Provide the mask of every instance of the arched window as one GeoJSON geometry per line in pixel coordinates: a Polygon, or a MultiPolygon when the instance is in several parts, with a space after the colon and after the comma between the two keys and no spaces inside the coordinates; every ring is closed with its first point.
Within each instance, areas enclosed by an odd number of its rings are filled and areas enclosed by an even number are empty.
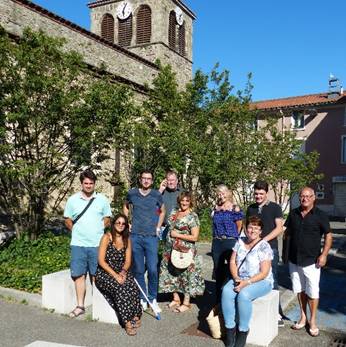
{"type": "Polygon", "coordinates": [[[137,20],[136,39],[136,43],[139,44],[150,43],[151,37],[151,10],[149,6],[147,5],[141,5],[139,8],[137,15],[137,20]]]}
{"type": "Polygon", "coordinates": [[[175,12],[173,11],[171,11],[169,16],[169,20],[168,37],[169,47],[175,50],[176,50],[176,19],[175,12]]]}
{"type": "Polygon", "coordinates": [[[101,24],[101,37],[110,42],[114,43],[114,19],[112,15],[107,13],[107,14],[104,15],[101,24]]]}
{"type": "Polygon", "coordinates": [[[179,27],[178,32],[178,51],[181,55],[185,56],[185,49],[186,45],[185,38],[185,23],[184,23],[179,27]]]}
{"type": "Polygon", "coordinates": [[[121,46],[128,46],[131,44],[132,34],[132,14],[127,18],[123,20],[119,19],[118,20],[118,44],[121,46]]]}

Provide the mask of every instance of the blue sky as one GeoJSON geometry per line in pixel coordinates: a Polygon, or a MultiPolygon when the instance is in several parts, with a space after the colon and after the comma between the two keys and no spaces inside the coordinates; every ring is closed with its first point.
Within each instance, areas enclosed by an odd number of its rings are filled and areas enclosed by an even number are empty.
{"type": "MultiPolygon", "coordinates": [[[[227,0],[186,0],[185,2],[197,16],[194,26],[194,70],[199,68],[208,73],[217,61],[221,67],[231,72],[231,81],[236,90],[244,87],[249,72],[253,73],[253,100],[260,100],[315,93],[327,91],[329,74],[333,73],[346,86],[346,26],[345,22],[346,0],[325,1],[321,0],[294,0],[286,1],[262,0],[245,0],[241,1],[227,0]]],[[[89,11],[86,5],[89,1],[83,0],[34,0],[34,2],[89,30],[89,11]]]]}

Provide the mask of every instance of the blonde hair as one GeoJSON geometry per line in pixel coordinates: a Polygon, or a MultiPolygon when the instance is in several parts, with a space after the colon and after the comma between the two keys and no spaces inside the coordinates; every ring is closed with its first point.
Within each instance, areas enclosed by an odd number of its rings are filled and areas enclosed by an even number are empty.
{"type": "Polygon", "coordinates": [[[233,202],[233,195],[231,191],[229,189],[225,184],[221,184],[216,187],[216,194],[220,192],[225,194],[226,200],[233,202]]]}

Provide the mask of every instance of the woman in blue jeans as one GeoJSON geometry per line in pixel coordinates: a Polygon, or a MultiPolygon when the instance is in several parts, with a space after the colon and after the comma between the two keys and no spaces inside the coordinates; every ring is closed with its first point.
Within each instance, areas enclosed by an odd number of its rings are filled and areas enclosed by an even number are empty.
{"type": "Polygon", "coordinates": [[[247,220],[246,234],[246,238],[238,240],[233,249],[230,264],[230,269],[233,279],[228,282],[224,287],[222,293],[222,309],[224,317],[227,334],[226,339],[226,347],[244,347],[249,330],[249,324],[252,312],[252,301],[259,297],[266,295],[272,290],[273,284],[273,278],[271,270],[271,261],[274,257],[269,243],[261,239],[261,232],[263,225],[259,217],[253,216],[247,220]],[[236,322],[236,310],[240,321],[236,322]]]}
{"type": "Polygon", "coordinates": [[[240,208],[233,203],[232,192],[224,184],[217,186],[216,191],[217,198],[216,205],[212,212],[212,216],[213,238],[211,251],[214,265],[213,274],[216,284],[216,303],[219,304],[221,300],[221,290],[225,282],[229,280],[229,263],[232,250],[240,234],[242,226],[242,220],[244,215],[240,208]]]}

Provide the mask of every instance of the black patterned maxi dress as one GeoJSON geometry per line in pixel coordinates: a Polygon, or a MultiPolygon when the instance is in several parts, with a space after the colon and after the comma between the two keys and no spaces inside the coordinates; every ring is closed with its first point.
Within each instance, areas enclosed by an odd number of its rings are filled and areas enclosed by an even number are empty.
{"type": "MultiPolygon", "coordinates": [[[[134,316],[140,318],[142,313],[142,308],[140,302],[139,290],[134,280],[134,278],[131,272],[127,272],[126,281],[122,285],[117,282],[114,277],[113,277],[100,266],[98,266],[95,278],[95,285],[118,315],[119,319],[124,326],[126,322],[133,320],[134,316]]],[[[116,272],[120,272],[124,266],[125,260],[125,255],[126,251],[124,247],[120,250],[116,249],[112,242],[110,241],[107,247],[105,260],[112,269],[116,272]]]]}

